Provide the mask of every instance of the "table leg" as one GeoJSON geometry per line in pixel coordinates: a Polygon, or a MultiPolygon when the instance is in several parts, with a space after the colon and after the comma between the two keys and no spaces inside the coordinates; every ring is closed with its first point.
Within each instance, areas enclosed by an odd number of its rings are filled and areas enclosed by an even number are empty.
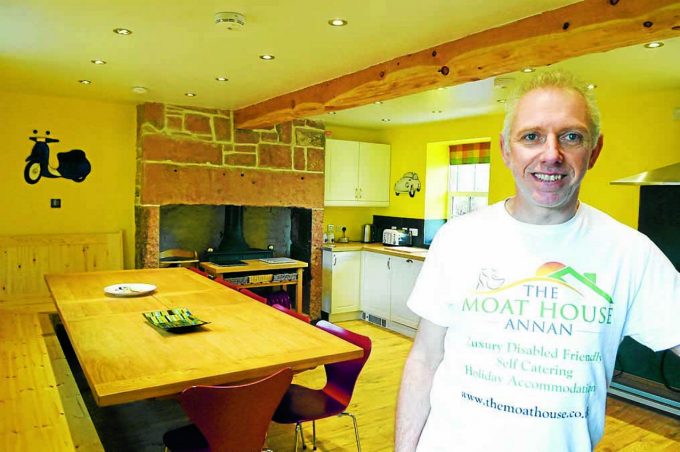
{"type": "Polygon", "coordinates": [[[211,269],[204,267],[199,264],[197,268],[201,269],[207,273],[214,278],[217,278],[219,275],[211,269]]]}
{"type": "Polygon", "coordinates": [[[297,272],[296,295],[296,310],[298,313],[302,313],[303,287],[303,269],[298,267],[297,272]]]}

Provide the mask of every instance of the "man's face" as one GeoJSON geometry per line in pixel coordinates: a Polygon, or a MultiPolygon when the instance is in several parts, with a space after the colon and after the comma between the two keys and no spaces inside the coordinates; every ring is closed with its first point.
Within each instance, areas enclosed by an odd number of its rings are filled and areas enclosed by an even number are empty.
{"type": "Polygon", "coordinates": [[[595,144],[589,133],[586,103],[582,97],[574,91],[555,88],[540,88],[528,92],[519,100],[510,132],[508,146],[501,140],[502,153],[505,164],[512,172],[516,187],[515,207],[526,214],[540,212],[546,209],[568,212],[576,206],[580,184],[587,170],[594,165],[602,146],[602,139],[595,144]]]}

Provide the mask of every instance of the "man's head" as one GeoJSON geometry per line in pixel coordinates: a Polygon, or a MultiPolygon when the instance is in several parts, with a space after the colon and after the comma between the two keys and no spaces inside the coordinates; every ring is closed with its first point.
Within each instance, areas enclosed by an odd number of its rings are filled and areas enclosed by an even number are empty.
{"type": "Polygon", "coordinates": [[[503,160],[513,174],[517,192],[510,205],[512,214],[526,222],[543,223],[565,221],[575,213],[581,181],[587,171],[594,165],[602,146],[602,140],[599,134],[599,114],[591,95],[573,76],[563,73],[550,72],[539,75],[519,88],[517,96],[512,100],[501,140],[503,160]]]}
{"type": "Polygon", "coordinates": [[[516,89],[511,97],[507,102],[502,136],[505,144],[509,144],[508,140],[512,123],[514,119],[518,102],[525,94],[532,90],[540,88],[561,88],[574,91],[583,97],[586,104],[589,121],[589,131],[593,141],[593,145],[597,143],[600,133],[600,114],[598,106],[592,90],[588,89],[586,84],[572,74],[567,72],[554,70],[540,73],[522,84],[516,89]]]}

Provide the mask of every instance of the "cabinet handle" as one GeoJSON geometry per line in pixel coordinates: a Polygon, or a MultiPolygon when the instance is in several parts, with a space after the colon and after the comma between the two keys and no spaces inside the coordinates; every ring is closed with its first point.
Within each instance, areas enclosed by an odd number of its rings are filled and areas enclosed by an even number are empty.
{"type": "Polygon", "coordinates": [[[334,255],[333,258],[333,266],[336,266],[337,262],[337,256],[334,255]]]}
{"type": "Polygon", "coordinates": [[[411,259],[407,259],[406,262],[409,263],[413,263],[413,260],[411,259]]]}
{"type": "Polygon", "coordinates": [[[391,268],[390,264],[391,258],[388,258],[387,263],[387,264],[388,269],[392,269],[391,268]]]}

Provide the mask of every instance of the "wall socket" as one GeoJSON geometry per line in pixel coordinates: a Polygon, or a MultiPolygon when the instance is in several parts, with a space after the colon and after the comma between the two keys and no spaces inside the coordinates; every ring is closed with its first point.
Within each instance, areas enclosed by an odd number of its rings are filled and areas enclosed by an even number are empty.
{"type": "Polygon", "coordinates": [[[328,224],[327,227],[328,232],[330,233],[334,232],[334,225],[332,224],[328,224]]]}

